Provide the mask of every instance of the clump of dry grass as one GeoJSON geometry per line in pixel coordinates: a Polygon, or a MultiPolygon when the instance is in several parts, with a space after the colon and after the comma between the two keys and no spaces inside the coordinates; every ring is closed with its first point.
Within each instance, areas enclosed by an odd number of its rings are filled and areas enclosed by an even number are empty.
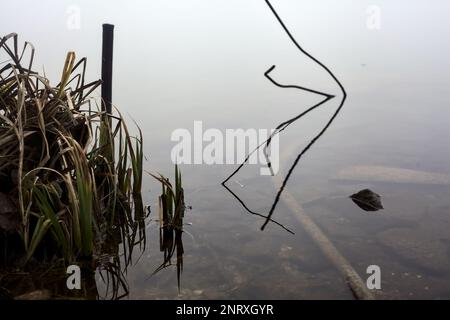
{"type": "Polygon", "coordinates": [[[136,137],[131,136],[119,112],[116,116],[99,111],[88,96],[102,83],[97,81],[87,83],[85,79],[86,59],[75,62],[75,53],[69,52],[65,62],[60,81],[56,86],[52,86],[46,77],[32,70],[35,48],[27,42],[19,51],[17,34],[10,34],[0,39],[0,227],[10,235],[20,235],[20,246],[12,248],[0,241],[6,256],[18,258],[23,263],[36,259],[63,258],[67,263],[83,258],[91,258],[109,253],[117,253],[121,247],[127,263],[131,261],[131,253],[136,244],[145,245],[145,211],[141,196],[143,154],[141,133],[136,137]]]}

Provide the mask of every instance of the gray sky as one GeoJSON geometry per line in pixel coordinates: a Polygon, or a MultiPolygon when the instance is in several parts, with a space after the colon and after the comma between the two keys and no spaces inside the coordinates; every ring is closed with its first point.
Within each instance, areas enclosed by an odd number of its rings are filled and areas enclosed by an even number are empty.
{"type": "MultiPolygon", "coordinates": [[[[2,3],[1,35],[16,31],[22,41],[27,40],[35,45],[37,52],[35,68],[45,68],[47,74],[56,84],[67,51],[74,50],[79,58],[87,55],[89,74],[92,80],[100,76],[101,24],[107,22],[115,24],[114,79],[113,101],[124,111],[137,120],[152,143],[166,145],[172,130],[179,127],[191,127],[193,120],[203,120],[211,127],[261,126],[268,129],[317,100],[314,96],[298,92],[294,94],[280,90],[269,83],[262,74],[272,65],[277,66],[273,74],[280,82],[308,86],[331,93],[338,93],[337,87],[325,72],[299,53],[286,36],[263,0],[194,0],[98,1],[15,0],[2,3]],[[69,29],[79,11],[80,28],[69,29]]],[[[398,0],[372,1],[356,0],[324,1],[273,0],[272,3],[292,33],[304,48],[332,69],[345,86],[349,94],[344,117],[336,124],[337,128],[372,122],[374,117],[393,122],[404,122],[409,135],[422,136],[430,133],[414,122],[424,121],[428,126],[448,127],[450,94],[450,43],[449,1],[398,0]],[[381,9],[381,23],[379,31],[367,28],[367,9],[372,4],[381,9]]]]}

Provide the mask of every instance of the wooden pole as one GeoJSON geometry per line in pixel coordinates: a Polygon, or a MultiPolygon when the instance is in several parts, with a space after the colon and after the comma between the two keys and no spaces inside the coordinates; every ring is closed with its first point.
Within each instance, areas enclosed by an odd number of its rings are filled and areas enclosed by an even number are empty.
{"type": "Polygon", "coordinates": [[[108,24],[103,24],[102,54],[102,84],[101,88],[102,104],[102,111],[106,111],[107,113],[111,114],[112,110],[112,82],[113,60],[113,51],[114,29],[114,25],[108,24]]]}

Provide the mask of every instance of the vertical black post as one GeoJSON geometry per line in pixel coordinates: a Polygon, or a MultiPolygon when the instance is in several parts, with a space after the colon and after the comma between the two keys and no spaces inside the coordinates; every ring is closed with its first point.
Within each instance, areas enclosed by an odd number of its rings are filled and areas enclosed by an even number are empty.
{"type": "Polygon", "coordinates": [[[102,84],[101,88],[102,104],[102,110],[108,113],[112,113],[112,80],[113,58],[113,49],[114,29],[114,25],[108,24],[103,24],[102,56],[102,84]]]}

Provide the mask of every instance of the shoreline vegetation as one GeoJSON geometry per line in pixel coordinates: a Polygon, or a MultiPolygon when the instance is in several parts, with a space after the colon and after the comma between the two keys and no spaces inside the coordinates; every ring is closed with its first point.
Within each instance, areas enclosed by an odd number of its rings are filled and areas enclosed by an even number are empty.
{"type": "MultiPolygon", "coordinates": [[[[0,295],[9,295],[8,287],[18,287],[17,282],[28,277],[28,283],[38,274],[38,282],[43,282],[40,272],[49,275],[56,271],[62,278],[48,286],[53,286],[52,294],[62,296],[75,295],[67,290],[65,268],[72,263],[81,266],[85,286],[76,297],[99,298],[94,276],[97,269],[106,281],[108,295],[114,299],[128,295],[128,289],[124,273],[133,260],[133,253],[136,248],[142,252],[146,246],[146,220],[150,213],[149,207],[143,204],[142,195],[143,160],[143,139],[139,126],[137,136],[131,136],[123,117],[117,109],[111,114],[100,111],[97,102],[88,96],[101,85],[101,80],[85,82],[86,57],[76,62],[73,51],[67,54],[60,82],[54,87],[45,76],[32,70],[35,49],[28,41],[19,49],[17,33],[0,38],[0,161],[0,266],[2,270],[0,278],[0,295]],[[14,277],[19,269],[22,275],[14,277]]],[[[176,189],[173,193],[168,179],[157,177],[163,187],[162,202],[174,204],[164,210],[176,208],[170,216],[180,231],[184,204],[181,176],[176,168],[176,189]]],[[[170,251],[163,260],[166,265],[171,256],[170,251]]],[[[19,287],[18,292],[22,294],[27,289],[19,287]]],[[[166,243],[166,249],[172,246],[166,243]]],[[[170,225],[162,223],[161,227],[170,225]]]]}

